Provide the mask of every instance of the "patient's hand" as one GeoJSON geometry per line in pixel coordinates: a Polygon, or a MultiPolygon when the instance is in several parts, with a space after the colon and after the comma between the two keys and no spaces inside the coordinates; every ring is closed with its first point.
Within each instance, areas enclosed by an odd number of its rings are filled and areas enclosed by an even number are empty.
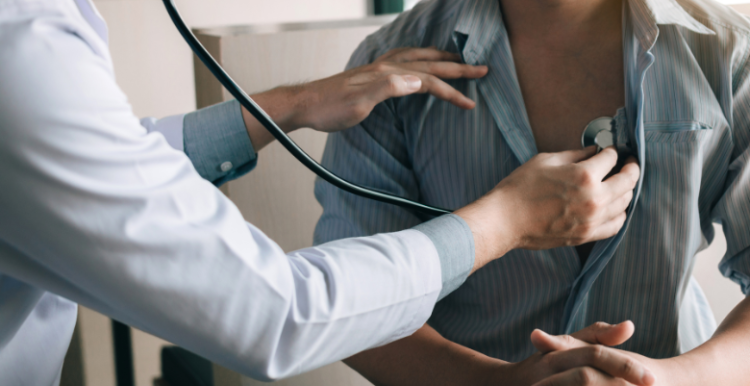
{"type": "Polygon", "coordinates": [[[655,377],[646,366],[629,353],[608,347],[622,344],[632,336],[634,328],[630,321],[613,326],[603,323],[597,323],[569,336],[550,336],[539,330],[534,331],[531,336],[532,343],[540,351],[522,362],[504,366],[489,384],[499,383],[514,385],[559,386],[618,385],[637,385],[650,386],[655,383],[655,377]]]}

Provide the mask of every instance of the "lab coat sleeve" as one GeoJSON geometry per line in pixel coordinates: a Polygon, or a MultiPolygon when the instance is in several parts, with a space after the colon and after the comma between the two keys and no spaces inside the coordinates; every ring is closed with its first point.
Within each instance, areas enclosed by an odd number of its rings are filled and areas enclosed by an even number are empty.
{"type": "Polygon", "coordinates": [[[191,160],[197,172],[204,178],[219,186],[231,180],[241,177],[253,169],[257,163],[257,155],[247,133],[239,102],[235,100],[230,100],[188,114],[171,116],[157,120],[149,117],[141,120],[141,124],[146,128],[149,133],[158,133],[164,136],[168,144],[177,150],[184,151],[191,160]]]}
{"type": "Polygon", "coordinates": [[[412,230],[333,242],[287,254],[257,228],[245,222],[236,207],[209,182],[201,178],[185,154],[170,147],[162,135],[147,134],[115,82],[110,61],[97,53],[80,37],[90,33],[54,15],[2,25],[0,36],[0,135],[0,272],[29,284],[60,295],[195,352],[215,362],[258,379],[269,380],[295,375],[411,334],[426,321],[441,289],[441,268],[436,247],[424,233],[412,230]]]}
{"type": "Polygon", "coordinates": [[[713,209],[712,213],[714,220],[722,224],[727,243],[727,251],[719,266],[722,274],[740,285],[741,289],[745,295],[750,295],[750,226],[750,61],[748,44],[737,45],[744,48],[744,53],[736,55],[737,65],[733,67],[734,84],[731,122],[733,141],[733,148],[727,150],[732,152],[723,194],[713,209]]]}

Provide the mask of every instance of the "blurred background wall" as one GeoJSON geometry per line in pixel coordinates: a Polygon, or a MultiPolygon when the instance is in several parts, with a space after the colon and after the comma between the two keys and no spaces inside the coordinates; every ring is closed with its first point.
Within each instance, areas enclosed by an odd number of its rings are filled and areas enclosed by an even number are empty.
{"type": "MultiPolygon", "coordinates": [[[[195,90],[193,76],[193,60],[189,50],[173,27],[159,0],[93,0],[109,25],[111,47],[118,82],[128,95],[136,115],[161,117],[190,111],[195,108],[195,90]]],[[[239,24],[250,24],[360,18],[372,11],[372,0],[276,0],[268,1],[246,0],[177,0],[176,3],[188,24],[194,27],[206,27],[239,24]]],[[[87,385],[115,386],[111,331],[109,319],[95,312],[81,307],[79,325],[84,363],[84,378],[87,385]]],[[[710,248],[702,253],[695,268],[695,275],[706,289],[717,319],[721,320],[742,297],[737,286],[720,276],[717,265],[726,248],[722,234],[719,230],[716,240],[710,248]]],[[[139,331],[133,331],[133,345],[137,386],[148,386],[159,373],[159,350],[166,342],[139,331]]],[[[750,5],[739,5],[740,10],[750,14],[750,5]]],[[[403,3],[409,9],[417,0],[407,0],[403,3]]]]}

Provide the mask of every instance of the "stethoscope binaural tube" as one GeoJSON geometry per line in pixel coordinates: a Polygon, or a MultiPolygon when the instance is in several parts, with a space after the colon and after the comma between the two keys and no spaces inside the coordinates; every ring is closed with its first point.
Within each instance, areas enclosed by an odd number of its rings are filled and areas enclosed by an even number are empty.
{"type": "Polygon", "coordinates": [[[399,206],[405,208],[436,216],[450,213],[450,211],[416,202],[405,198],[369,189],[352,183],[339,177],[318,163],[306,153],[274,123],[272,119],[241,89],[207,51],[188,28],[181,17],[172,0],[162,0],[173,22],[182,36],[197,56],[207,67],[217,79],[242,106],[246,109],[299,161],[310,170],[324,180],[344,191],[374,200],[399,206]]]}

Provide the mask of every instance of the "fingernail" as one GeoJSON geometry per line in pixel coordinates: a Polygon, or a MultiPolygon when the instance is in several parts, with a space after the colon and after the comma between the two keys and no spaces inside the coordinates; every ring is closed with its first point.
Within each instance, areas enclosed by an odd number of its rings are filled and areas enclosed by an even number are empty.
{"type": "Polygon", "coordinates": [[[656,379],[655,375],[648,370],[645,370],[643,375],[642,378],[642,383],[646,385],[651,385],[655,384],[656,380],[656,379]]]}
{"type": "Polygon", "coordinates": [[[412,75],[404,75],[403,78],[407,85],[407,88],[412,91],[415,91],[420,89],[422,83],[420,78],[416,76],[412,75]]]}

